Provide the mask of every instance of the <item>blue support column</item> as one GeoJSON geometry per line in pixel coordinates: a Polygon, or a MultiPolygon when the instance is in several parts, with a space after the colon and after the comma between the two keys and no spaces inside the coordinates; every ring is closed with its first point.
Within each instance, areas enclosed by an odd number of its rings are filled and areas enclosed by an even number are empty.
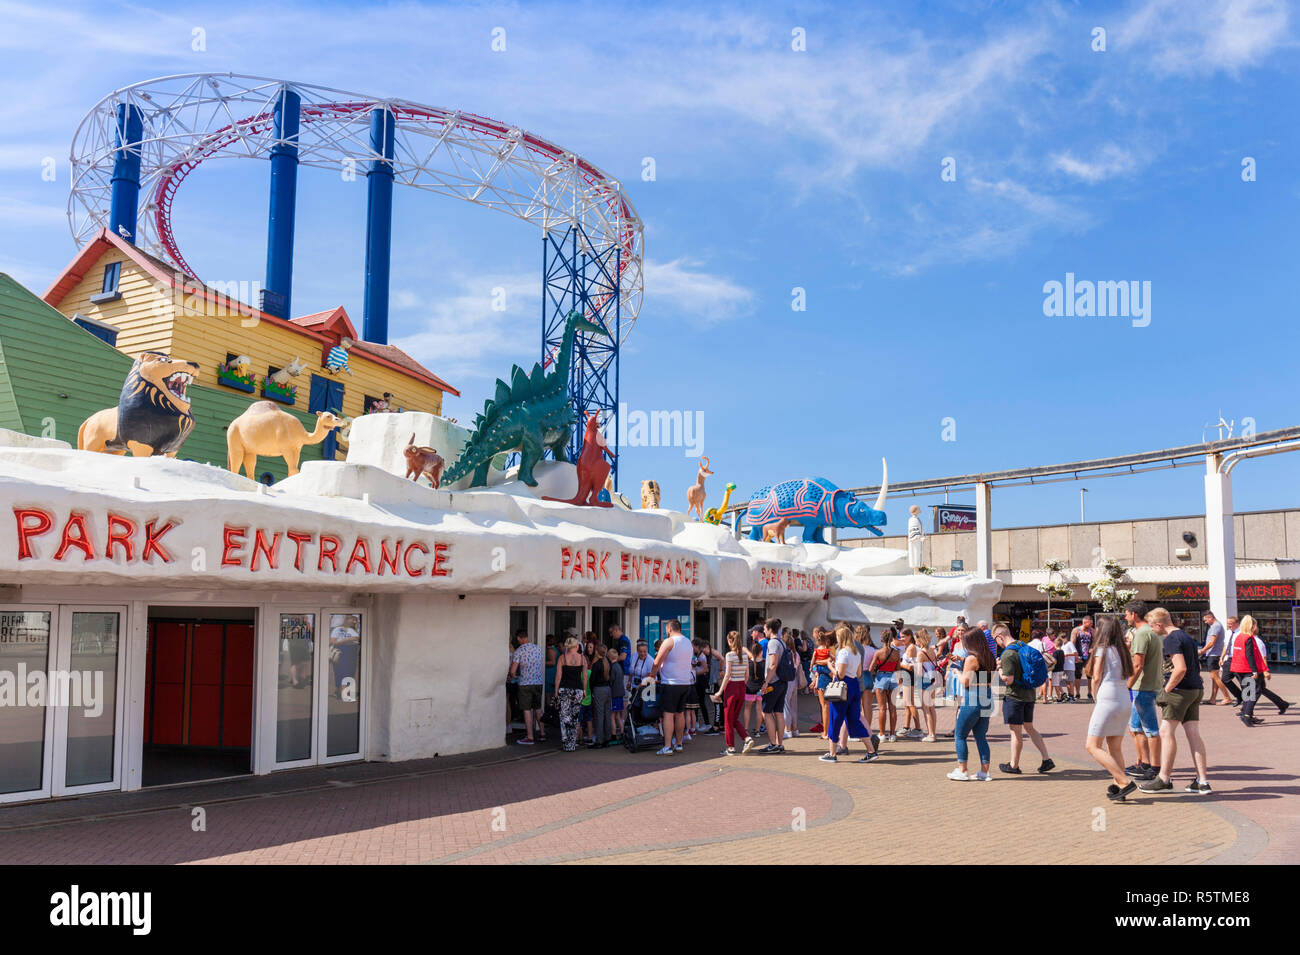
{"type": "Polygon", "coordinates": [[[366,341],[386,344],[388,340],[388,315],[390,270],[394,140],[395,117],[390,110],[379,108],[371,113],[370,148],[381,157],[372,161],[367,174],[368,193],[363,335],[366,341]]]}
{"type": "Polygon", "coordinates": [[[274,109],[274,133],[277,141],[270,153],[271,170],[267,250],[266,279],[260,306],[263,311],[286,319],[290,317],[299,133],[301,104],[299,94],[285,88],[281,93],[274,109]]]}
{"type": "Polygon", "coordinates": [[[143,119],[141,111],[133,105],[124,103],[118,106],[117,113],[115,158],[111,184],[111,199],[109,228],[115,234],[134,244],[136,237],[141,161],[140,146],[143,135],[143,119]]]}

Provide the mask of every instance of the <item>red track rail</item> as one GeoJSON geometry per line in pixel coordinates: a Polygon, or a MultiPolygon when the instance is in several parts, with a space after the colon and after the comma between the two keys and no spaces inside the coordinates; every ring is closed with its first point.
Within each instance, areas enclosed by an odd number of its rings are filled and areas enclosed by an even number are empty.
{"type": "MultiPolygon", "coordinates": [[[[161,246],[176,265],[197,282],[198,277],[181,253],[172,228],[172,203],[181,184],[205,160],[238,141],[245,132],[259,134],[270,128],[273,118],[268,112],[219,128],[202,142],[192,156],[168,170],[160,180],[154,194],[154,220],[161,246]]],[[[450,121],[476,132],[504,141],[508,139],[513,127],[482,116],[408,104],[392,104],[358,101],[303,106],[300,120],[304,124],[320,119],[363,113],[385,106],[393,111],[399,121],[435,123],[445,126],[450,121]]],[[[621,194],[600,171],[575,154],[573,160],[583,180],[606,197],[605,202],[625,224],[632,221],[631,209],[621,194]]],[[[533,153],[550,161],[564,160],[570,154],[551,143],[525,132],[520,142],[533,153]]],[[[620,278],[635,250],[635,231],[629,223],[618,237],[621,252],[619,268],[620,278]]],[[[595,303],[592,310],[599,313],[607,297],[595,303]]]]}

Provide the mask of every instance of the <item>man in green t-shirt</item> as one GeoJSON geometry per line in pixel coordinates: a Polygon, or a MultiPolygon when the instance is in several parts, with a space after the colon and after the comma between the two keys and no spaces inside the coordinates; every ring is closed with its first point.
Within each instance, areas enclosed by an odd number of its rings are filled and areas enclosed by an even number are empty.
{"type": "Polygon", "coordinates": [[[1144,620],[1149,609],[1143,601],[1134,601],[1125,606],[1124,615],[1130,627],[1129,641],[1133,664],[1133,675],[1127,680],[1132,696],[1130,731],[1134,738],[1137,754],[1136,764],[1126,768],[1126,774],[1137,779],[1152,779],[1157,775],[1160,762],[1159,721],[1156,710],[1156,697],[1164,679],[1163,666],[1164,658],[1162,641],[1144,620]]]}
{"type": "Polygon", "coordinates": [[[1023,737],[1026,732],[1043,758],[1037,772],[1046,773],[1055,767],[1042,737],[1033,726],[1033,715],[1035,703],[1035,689],[1023,681],[1019,647],[1021,642],[1013,638],[1005,625],[999,624],[993,630],[993,635],[1000,652],[999,666],[1005,693],[1002,706],[1003,718],[1011,732],[1011,753],[1010,762],[999,764],[999,771],[1008,774],[1022,774],[1019,766],[1023,745],[1023,737]]]}

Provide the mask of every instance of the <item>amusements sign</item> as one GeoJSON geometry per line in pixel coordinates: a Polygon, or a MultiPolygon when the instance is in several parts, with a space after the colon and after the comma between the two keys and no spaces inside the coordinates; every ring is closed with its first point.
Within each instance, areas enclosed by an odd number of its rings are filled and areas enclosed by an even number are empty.
{"type": "MultiPolygon", "coordinates": [[[[1296,597],[1296,585],[1292,582],[1269,582],[1265,583],[1237,583],[1237,600],[1290,600],[1296,597]]],[[[1157,585],[1157,596],[1159,600],[1174,599],[1209,601],[1209,589],[1207,584],[1198,583],[1193,584],[1157,585]]]]}
{"type": "Polygon", "coordinates": [[[934,506],[934,528],[936,533],[945,533],[971,531],[976,530],[976,507],[967,505],[945,505],[934,506]]]}

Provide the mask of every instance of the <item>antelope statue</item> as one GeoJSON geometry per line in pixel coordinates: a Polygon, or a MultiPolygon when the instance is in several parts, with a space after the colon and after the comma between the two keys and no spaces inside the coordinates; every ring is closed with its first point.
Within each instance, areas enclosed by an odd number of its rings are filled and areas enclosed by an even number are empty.
{"type": "Polygon", "coordinates": [[[709,457],[701,456],[696,482],[687,492],[688,504],[688,515],[694,513],[697,521],[704,522],[704,503],[706,498],[705,479],[714,473],[710,468],[709,457]]]}

